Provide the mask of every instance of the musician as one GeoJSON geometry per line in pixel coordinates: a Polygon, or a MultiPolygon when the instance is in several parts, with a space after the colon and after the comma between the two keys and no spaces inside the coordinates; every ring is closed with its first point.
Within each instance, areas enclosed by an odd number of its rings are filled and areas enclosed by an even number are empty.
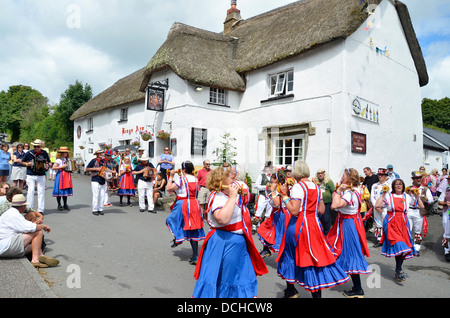
{"type": "MultiPolygon", "coordinates": [[[[420,251],[421,245],[423,238],[426,234],[427,230],[426,210],[421,210],[418,206],[412,207],[410,206],[407,213],[408,220],[410,228],[411,234],[412,236],[414,233],[414,246],[416,250],[418,256],[420,256],[420,251]]],[[[413,189],[418,188],[419,190],[419,198],[425,203],[432,204],[434,200],[430,190],[428,187],[422,185],[422,179],[423,177],[420,171],[414,171],[411,173],[412,177],[412,184],[411,189],[414,191],[413,189]]],[[[414,200],[414,195],[411,191],[408,195],[414,200]]]]}
{"type": "Polygon", "coordinates": [[[67,204],[67,197],[73,196],[73,188],[71,175],[72,171],[72,167],[71,163],[68,158],[69,156],[69,151],[67,147],[60,147],[56,154],[55,161],[52,167],[52,171],[56,172],[55,176],[55,180],[52,195],[54,197],[56,197],[57,202],[59,211],[66,210],[71,210],[67,204]],[[61,205],[61,197],[63,198],[63,202],[64,206],[61,205]]]}
{"type": "Polygon", "coordinates": [[[113,153],[111,150],[106,150],[104,153],[104,159],[106,168],[113,172],[113,177],[112,179],[107,181],[107,186],[105,195],[104,200],[104,206],[107,207],[113,206],[110,202],[110,196],[108,191],[111,190],[111,191],[115,191],[118,189],[119,185],[119,165],[116,161],[112,159],[113,153]]]}
{"type": "Polygon", "coordinates": [[[104,205],[104,198],[106,194],[107,187],[106,180],[99,174],[102,170],[102,168],[107,164],[103,158],[103,151],[99,149],[100,150],[96,150],[94,154],[97,157],[90,161],[86,168],[86,171],[91,172],[91,177],[92,201],[92,214],[97,216],[100,215],[104,215],[103,211],[104,205]]]}
{"type": "Polygon", "coordinates": [[[380,168],[378,170],[378,177],[379,181],[372,185],[371,193],[370,195],[371,205],[374,207],[373,212],[373,216],[375,231],[376,243],[372,246],[377,247],[383,246],[380,242],[383,232],[383,220],[387,213],[387,209],[386,206],[382,206],[379,208],[375,208],[375,204],[378,199],[383,194],[383,190],[382,190],[384,186],[389,186],[389,191],[391,188],[391,183],[389,182],[389,178],[387,170],[388,169],[380,168]]]}
{"type": "Polygon", "coordinates": [[[45,205],[45,196],[46,178],[45,174],[49,167],[50,159],[49,155],[46,151],[41,149],[42,141],[38,139],[31,143],[34,148],[26,153],[22,160],[22,164],[27,167],[27,180],[26,180],[28,188],[27,196],[27,200],[30,208],[34,209],[34,199],[35,185],[37,186],[38,206],[37,211],[42,214],[44,213],[45,205]]]}
{"type": "Polygon", "coordinates": [[[156,176],[156,170],[151,162],[149,162],[149,157],[145,155],[138,159],[138,164],[133,171],[132,174],[136,176],[137,181],[137,185],[139,200],[139,204],[140,212],[145,212],[145,197],[146,195],[148,206],[148,212],[153,213],[157,213],[154,211],[153,194],[153,182],[156,176]]]}
{"type": "Polygon", "coordinates": [[[166,190],[175,192],[177,196],[175,203],[171,207],[171,212],[166,220],[166,224],[170,231],[175,236],[171,248],[175,247],[185,241],[189,241],[192,249],[193,255],[189,262],[192,266],[197,263],[198,255],[198,242],[205,239],[205,233],[203,227],[203,221],[201,213],[201,208],[197,198],[199,187],[197,178],[193,174],[194,166],[190,161],[182,162],[182,174],[174,183],[173,179],[176,171],[171,170],[166,190]]]}
{"type": "Polygon", "coordinates": [[[263,170],[258,177],[255,184],[255,187],[258,192],[256,200],[255,214],[254,221],[253,230],[256,230],[259,225],[263,220],[265,218],[269,218],[271,214],[272,210],[272,206],[270,204],[269,189],[267,189],[267,184],[270,183],[271,176],[273,172],[273,167],[270,161],[266,163],[266,164],[263,170]]]}

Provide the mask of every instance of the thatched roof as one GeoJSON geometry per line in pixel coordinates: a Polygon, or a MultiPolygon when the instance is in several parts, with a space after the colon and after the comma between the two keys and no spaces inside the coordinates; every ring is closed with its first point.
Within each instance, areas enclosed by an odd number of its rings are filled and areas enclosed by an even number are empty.
{"type": "Polygon", "coordinates": [[[90,114],[126,104],[145,100],[145,93],[138,91],[144,75],[145,67],[119,80],[115,84],[93,98],[86,103],[76,111],[72,115],[70,119],[73,120],[86,116],[90,114]]]}
{"type": "MultiPolygon", "coordinates": [[[[287,58],[299,55],[314,48],[337,39],[344,39],[351,35],[366,21],[368,14],[363,8],[366,2],[359,0],[301,0],[246,20],[236,22],[232,30],[225,35],[206,31],[178,23],[174,24],[165,42],[148,64],[141,87],[142,92],[154,72],[167,68],[173,71],[182,78],[201,85],[236,91],[245,91],[245,85],[240,74],[264,67],[287,58]]],[[[420,86],[424,86],[428,81],[425,63],[405,5],[397,0],[396,5],[419,75],[420,86]]],[[[371,4],[380,4],[382,0],[371,0],[371,4]]]]}
{"type": "MultiPolygon", "coordinates": [[[[119,81],[87,103],[74,114],[71,119],[75,119],[97,111],[144,99],[144,93],[153,73],[169,68],[180,77],[194,84],[234,91],[243,92],[246,88],[244,74],[288,58],[296,56],[337,39],[344,39],[351,35],[366,21],[368,14],[363,8],[367,1],[355,0],[301,0],[246,20],[235,22],[227,34],[207,31],[179,23],[174,23],[165,41],[149,62],[146,67],[119,81]]],[[[428,75],[423,55],[411,22],[407,7],[399,1],[394,1],[418,73],[420,86],[425,86],[428,82],[428,75]]],[[[370,4],[380,4],[382,0],[370,0],[370,4]]]]}

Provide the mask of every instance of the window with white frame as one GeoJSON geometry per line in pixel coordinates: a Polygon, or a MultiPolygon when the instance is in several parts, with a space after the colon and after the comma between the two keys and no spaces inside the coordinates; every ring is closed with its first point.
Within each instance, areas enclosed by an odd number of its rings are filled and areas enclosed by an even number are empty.
{"type": "Polygon", "coordinates": [[[210,93],[209,102],[213,104],[222,105],[226,105],[226,97],[225,90],[221,89],[214,88],[210,88],[210,93]]]}
{"type": "Polygon", "coordinates": [[[93,125],[93,118],[91,117],[89,118],[88,119],[87,124],[88,128],[87,126],[87,131],[92,131],[94,126],[93,125]]]}
{"type": "Polygon", "coordinates": [[[280,166],[293,165],[295,161],[299,160],[303,160],[304,150],[304,136],[300,135],[296,135],[298,136],[281,137],[274,140],[274,164],[280,166]]]}
{"type": "Polygon", "coordinates": [[[270,95],[272,97],[280,96],[284,95],[293,94],[294,78],[294,73],[292,69],[288,71],[282,72],[275,74],[269,75],[270,95]]]}
{"type": "Polygon", "coordinates": [[[128,108],[124,108],[120,109],[120,119],[118,120],[123,121],[127,121],[128,119],[128,108]]]}

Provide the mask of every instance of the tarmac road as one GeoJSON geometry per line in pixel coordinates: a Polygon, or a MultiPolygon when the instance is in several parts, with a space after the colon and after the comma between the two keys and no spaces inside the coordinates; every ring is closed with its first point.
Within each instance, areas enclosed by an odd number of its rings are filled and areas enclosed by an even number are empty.
{"type": "MultiPolygon", "coordinates": [[[[187,264],[191,254],[190,244],[186,242],[175,248],[170,248],[172,236],[164,223],[170,210],[157,210],[156,214],[140,212],[135,199],[132,207],[120,207],[118,196],[111,196],[113,207],[105,208],[105,216],[94,216],[91,212],[91,198],[90,177],[76,174],[73,176],[74,186],[74,196],[69,198],[70,211],[57,211],[55,198],[51,197],[53,181],[47,181],[45,223],[51,227],[51,232],[44,235],[47,246],[47,255],[58,258],[60,262],[58,267],[41,270],[55,295],[62,298],[191,298],[195,283],[193,278],[194,266],[187,264]]],[[[404,261],[404,270],[408,276],[406,282],[398,283],[393,280],[395,259],[380,256],[381,248],[373,248],[372,233],[367,234],[371,256],[366,259],[374,270],[374,274],[361,276],[366,298],[409,298],[413,297],[438,298],[448,298],[450,294],[450,263],[445,261],[441,247],[442,233],[442,216],[434,215],[428,218],[430,227],[428,236],[424,239],[421,256],[404,261]]],[[[281,298],[286,284],[276,275],[276,255],[265,259],[269,270],[268,274],[258,278],[258,298],[281,298]]],[[[351,288],[352,282],[322,292],[323,298],[345,298],[341,291],[351,288]]],[[[310,294],[298,286],[302,298],[311,298],[310,294]]],[[[254,235],[255,245],[259,250],[262,246],[254,235]]]]}

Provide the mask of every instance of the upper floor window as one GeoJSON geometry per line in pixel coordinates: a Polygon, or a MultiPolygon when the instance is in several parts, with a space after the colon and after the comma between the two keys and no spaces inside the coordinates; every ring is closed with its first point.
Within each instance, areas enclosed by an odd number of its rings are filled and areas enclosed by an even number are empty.
{"type": "Polygon", "coordinates": [[[124,108],[120,109],[120,121],[127,121],[128,119],[128,108],[124,108]]]}
{"type": "Polygon", "coordinates": [[[293,70],[288,70],[290,71],[281,72],[273,75],[269,75],[270,95],[272,97],[280,96],[294,93],[293,92],[294,78],[294,74],[293,70]]]}
{"type": "Polygon", "coordinates": [[[221,89],[214,88],[210,88],[210,93],[209,102],[213,104],[222,105],[226,105],[226,97],[225,90],[221,89]]]}
{"type": "Polygon", "coordinates": [[[89,131],[93,131],[94,126],[93,123],[93,119],[91,116],[90,118],[88,118],[87,125],[87,129],[88,133],[89,131]]]}

